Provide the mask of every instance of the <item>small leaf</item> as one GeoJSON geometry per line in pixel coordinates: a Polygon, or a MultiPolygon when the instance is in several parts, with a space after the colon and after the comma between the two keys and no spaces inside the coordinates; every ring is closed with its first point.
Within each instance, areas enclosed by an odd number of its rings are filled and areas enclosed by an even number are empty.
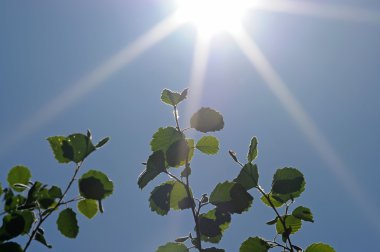
{"type": "Polygon", "coordinates": [[[157,252],[187,252],[189,251],[185,245],[181,243],[176,243],[170,242],[164,245],[159,247],[156,251],[157,252]]]}
{"type": "Polygon", "coordinates": [[[217,138],[213,136],[204,136],[197,142],[196,147],[197,149],[206,154],[216,154],[219,150],[219,142],[217,138]]]}
{"type": "Polygon", "coordinates": [[[41,233],[41,230],[43,229],[39,229],[39,231],[38,229],[34,238],[37,241],[44,245],[48,248],[52,248],[52,245],[48,244],[44,236],[43,230],[41,233]]]}
{"type": "Polygon", "coordinates": [[[185,99],[186,99],[187,95],[188,89],[183,90],[182,93],[174,92],[170,90],[166,89],[164,89],[161,94],[161,101],[169,105],[175,106],[185,99]]]}
{"type": "Polygon", "coordinates": [[[202,252],[225,252],[225,250],[224,249],[220,249],[213,247],[209,248],[202,249],[202,252]]]}
{"type": "Polygon", "coordinates": [[[200,214],[199,217],[199,224],[200,228],[201,238],[204,241],[213,243],[217,243],[220,241],[225,230],[228,228],[231,221],[231,216],[229,213],[220,211],[217,207],[204,214],[200,214]]]}
{"type": "Polygon", "coordinates": [[[170,146],[175,142],[184,138],[184,134],[183,133],[178,131],[176,128],[171,127],[161,128],[160,127],[156,133],[155,132],[150,143],[151,147],[151,149],[153,152],[161,150],[165,153],[170,146]]]}
{"type": "MultiPolygon", "coordinates": [[[[297,232],[302,227],[302,223],[301,220],[291,215],[282,216],[282,219],[286,218],[285,219],[285,223],[286,229],[290,229],[291,232],[289,233],[293,234],[297,232]]],[[[276,229],[278,234],[282,234],[285,233],[285,230],[283,225],[279,218],[278,217],[276,225],[276,229]]]]}
{"type": "Polygon", "coordinates": [[[257,165],[256,164],[248,163],[241,169],[241,170],[238,176],[234,180],[234,182],[241,184],[246,190],[249,190],[254,187],[258,186],[258,181],[259,177],[257,165]]]}
{"type": "Polygon", "coordinates": [[[139,175],[138,180],[138,184],[140,188],[141,189],[142,189],[152,180],[158,175],[162,172],[166,170],[165,165],[165,160],[164,153],[161,151],[155,151],[148,159],[146,169],[139,175]]]}
{"type": "Polygon", "coordinates": [[[312,213],[311,213],[310,209],[302,206],[300,206],[295,209],[294,210],[292,213],[293,216],[300,219],[305,221],[314,222],[312,213]]]}
{"type": "Polygon", "coordinates": [[[239,250],[239,252],[266,252],[272,247],[266,241],[259,237],[251,237],[242,243],[242,244],[239,250]]]}
{"type": "Polygon", "coordinates": [[[19,244],[14,242],[5,242],[7,243],[0,244],[0,251],[3,252],[23,252],[23,250],[19,244]]]}
{"type": "Polygon", "coordinates": [[[330,246],[326,244],[320,243],[314,243],[310,245],[310,246],[306,248],[305,252],[335,252],[335,250],[330,246]]]}
{"type": "Polygon", "coordinates": [[[89,199],[85,199],[78,202],[77,207],[80,213],[81,213],[85,216],[90,219],[92,218],[97,214],[98,210],[98,205],[97,201],[89,199]]]}
{"type": "Polygon", "coordinates": [[[190,122],[191,127],[194,128],[199,131],[204,133],[222,130],[224,126],[224,123],[222,115],[218,112],[210,108],[202,108],[198,111],[191,117],[190,122]]]}
{"type": "Polygon", "coordinates": [[[182,162],[186,161],[186,157],[187,158],[189,153],[189,149],[187,141],[183,138],[171,144],[169,148],[167,149],[166,154],[166,160],[169,166],[174,167],[178,165],[182,162]]]}
{"type": "Polygon", "coordinates": [[[110,139],[109,137],[106,137],[104,138],[95,145],[95,149],[96,147],[97,149],[101,147],[107,143],[110,139]]]}
{"type": "Polygon", "coordinates": [[[74,238],[78,235],[79,229],[78,222],[77,224],[76,213],[70,208],[64,209],[66,210],[61,211],[57,220],[57,222],[58,230],[65,236],[69,238],[74,238]]]}
{"type": "Polygon", "coordinates": [[[276,216],[276,218],[266,223],[268,225],[273,225],[277,223],[278,216],[277,218],[276,216]]]}
{"type": "Polygon", "coordinates": [[[31,176],[31,174],[28,168],[20,165],[21,166],[16,166],[11,169],[8,174],[7,180],[9,184],[12,189],[18,192],[20,192],[24,191],[27,187],[20,187],[15,185],[17,184],[21,184],[26,185],[29,183],[31,176]]]}
{"type": "Polygon", "coordinates": [[[249,147],[249,151],[247,155],[248,162],[250,163],[255,159],[256,159],[258,152],[258,147],[257,149],[258,142],[256,137],[253,137],[251,140],[251,142],[249,147]]]}
{"type": "Polygon", "coordinates": [[[305,180],[303,174],[295,168],[289,168],[285,168],[277,170],[273,177],[272,188],[272,192],[273,196],[277,196],[279,198],[284,202],[294,198],[299,197],[305,188],[305,180]]]}
{"type": "Polygon", "coordinates": [[[93,170],[89,170],[88,172],[82,175],[82,177],[78,180],[80,195],[87,199],[100,200],[101,200],[107,197],[112,194],[113,190],[113,182],[103,173],[99,171],[93,170]]]}
{"type": "Polygon", "coordinates": [[[189,239],[189,236],[185,236],[183,237],[177,237],[179,238],[175,239],[175,242],[179,242],[182,243],[189,239]]]}

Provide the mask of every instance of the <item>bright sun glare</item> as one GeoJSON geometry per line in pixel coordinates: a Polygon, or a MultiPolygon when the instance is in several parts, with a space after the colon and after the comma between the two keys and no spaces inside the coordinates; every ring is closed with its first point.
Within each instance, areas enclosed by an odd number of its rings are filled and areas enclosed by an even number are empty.
{"type": "Polygon", "coordinates": [[[211,36],[217,33],[225,31],[233,32],[240,29],[242,24],[242,20],[248,10],[252,5],[253,0],[178,0],[178,15],[182,22],[189,22],[196,26],[199,33],[203,36],[211,36]]]}

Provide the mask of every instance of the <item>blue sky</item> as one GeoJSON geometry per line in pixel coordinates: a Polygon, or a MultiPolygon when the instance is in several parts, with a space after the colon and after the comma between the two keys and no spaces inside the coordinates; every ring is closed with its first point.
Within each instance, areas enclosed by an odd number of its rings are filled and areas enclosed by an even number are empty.
{"type": "MultiPolygon", "coordinates": [[[[54,246],[54,251],[154,251],[158,246],[188,233],[192,228],[190,211],[174,212],[163,218],[150,211],[148,201],[150,190],[166,179],[163,175],[142,191],[138,187],[136,181],[150,152],[149,142],[154,132],[161,126],[174,125],[170,107],[160,102],[160,93],[163,88],[182,90],[190,85],[196,37],[194,26],[183,25],[87,90],[77,88],[88,80],[88,76],[123,49],[135,45],[135,41],[174,11],[173,1],[154,0],[130,1],[1,1],[0,6],[0,103],[1,110],[0,143],[0,181],[4,184],[7,171],[15,165],[22,164],[32,168],[33,178],[54,184],[65,185],[72,173],[73,167],[56,163],[45,138],[54,135],[65,135],[91,129],[96,140],[108,135],[112,138],[107,146],[92,155],[86,162],[84,169],[99,169],[108,174],[115,184],[115,193],[104,202],[106,212],[90,221],[80,216],[80,234],[76,240],[67,240],[56,230],[54,217],[45,227],[48,231],[47,238],[54,246]]],[[[327,5],[322,17],[337,5],[341,11],[332,14],[357,13],[350,18],[330,18],[260,10],[252,11],[245,21],[245,29],[271,65],[276,76],[274,83],[284,84],[300,110],[289,112],[289,99],[283,102],[231,36],[221,34],[213,38],[201,92],[193,92],[190,86],[188,101],[180,106],[181,125],[188,125],[189,114],[197,109],[185,105],[199,98],[199,106],[213,107],[224,115],[225,129],[215,134],[221,141],[220,153],[215,156],[203,156],[199,153],[194,159],[192,180],[195,194],[210,193],[218,182],[234,178],[239,169],[228,156],[228,150],[233,149],[243,158],[246,154],[251,136],[257,136],[259,140],[259,158],[260,184],[268,190],[276,168],[292,166],[301,170],[306,178],[306,190],[296,203],[310,207],[315,217],[315,224],[305,223],[302,231],[292,239],[301,246],[320,241],[331,244],[337,251],[380,250],[376,241],[380,235],[380,201],[378,196],[380,123],[380,72],[380,17],[379,2],[374,0],[326,1],[293,1],[327,5]]],[[[275,231],[264,224],[273,217],[271,210],[262,205],[256,192],[252,192],[254,204],[250,211],[241,215],[235,215],[220,244],[228,251],[238,251],[239,246],[247,237],[259,235],[271,240],[275,231]]],[[[40,244],[32,244],[30,251],[44,251],[40,244]]]]}

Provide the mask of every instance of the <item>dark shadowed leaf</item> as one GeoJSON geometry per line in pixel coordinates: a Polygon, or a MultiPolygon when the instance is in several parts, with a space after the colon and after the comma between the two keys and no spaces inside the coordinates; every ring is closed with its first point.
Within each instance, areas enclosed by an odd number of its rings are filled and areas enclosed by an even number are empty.
{"type": "Polygon", "coordinates": [[[238,176],[234,180],[234,182],[241,184],[246,190],[248,190],[258,185],[258,181],[259,177],[257,165],[256,164],[248,163],[247,163],[241,170],[238,176]]]}
{"type": "MultiPolygon", "coordinates": [[[[285,224],[287,229],[290,229],[291,233],[292,234],[296,233],[302,227],[302,223],[301,220],[291,215],[285,215],[287,216],[282,216],[283,220],[285,217],[285,224]]],[[[276,225],[276,229],[278,234],[282,234],[285,233],[285,230],[282,223],[278,217],[276,225]]]]}
{"type": "Polygon", "coordinates": [[[313,218],[313,214],[312,214],[310,209],[302,206],[300,206],[293,210],[292,215],[295,217],[305,221],[314,222],[313,218]]]}
{"type": "Polygon", "coordinates": [[[146,167],[146,169],[139,175],[138,182],[140,189],[142,189],[152,180],[158,175],[166,169],[165,166],[165,160],[164,153],[161,151],[156,151],[150,156],[149,156],[146,167]]]}
{"type": "Polygon", "coordinates": [[[11,214],[9,214],[3,217],[3,224],[1,228],[0,235],[0,240],[9,240],[20,235],[24,232],[26,223],[22,215],[15,213],[11,214]]]}
{"type": "Polygon", "coordinates": [[[278,217],[276,217],[276,218],[272,220],[267,222],[266,224],[269,225],[273,225],[277,223],[277,221],[278,217]]]}
{"type": "Polygon", "coordinates": [[[209,248],[202,249],[202,252],[225,252],[225,250],[224,249],[220,249],[213,247],[209,248]]]}
{"type": "Polygon", "coordinates": [[[78,202],[77,207],[80,213],[81,213],[85,216],[90,219],[94,217],[97,213],[98,211],[98,204],[96,200],[86,199],[85,199],[78,202]]]}
{"type": "Polygon", "coordinates": [[[204,133],[222,130],[224,126],[224,123],[222,115],[218,112],[210,108],[202,108],[198,111],[191,117],[190,122],[191,127],[194,128],[199,131],[204,133]]]}
{"type": "Polygon", "coordinates": [[[155,132],[150,143],[151,147],[151,150],[154,152],[160,150],[161,150],[165,153],[170,146],[175,142],[184,138],[184,134],[178,131],[176,128],[171,127],[161,128],[160,127],[156,133],[155,132]]]}
{"type": "Polygon", "coordinates": [[[197,142],[196,147],[197,149],[206,154],[216,154],[219,150],[219,142],[217,138],[213,136],[204,136],[197,142]]]}
{"type": "Polygon", "coordinates": [[[166,160],[169,166],[174,167],[178,166],[180,163],[186,161],[186,159],[189,153],[189,147],[187,141],[183,138],[175,142],[170,145],[166,152],[166,160]]]}
{"type": "Polygon", "coordinates": [[[182,237],[177,237],[179,238],[175,239],[175,242],[179,242],[182,243],[188,240],[189,238],[189,236],[186,236],[182,237]]]}
{"type": "Polygon", "coordinates": [[[74,238],[78,235],[79,229],[78,222],[77,224],[76,213],[70,208],[64,209],[66,210],[61,211],[57,220],[57,226],[59,231],[65,236],[69,238],[74,238]]]}
{"type": "Polygon", "coordinates": [[[52,245],[48,244],[44,236],[44,233],[42,229],[38,229],[36,234],[34,238],[37,241],[44,245],[48,248],[52,248],[52,245]]]}
{"type": "Polygon", "coordinates": [[[98,148],[100,148],[106,144],[110,139],[109,137],[106,137],[104,138],[97,143],[95,147],[98,148]]]}
{"type": "MultiPolygon", "coordinates": [[[[186,140],[189,150],[188,162],[190,162],[192,159],[194,155],[194,151],[195,147],[194,139],[186,138],[186,140]]],[[[186,160],[183,161],[178,165],[176,167],[184,166],[186,162],[186,160]]]]}
{"type": "Polygon", "coordinates": [[[78,182],[79,186],[80,194],[86,199],[101,200],[107,197],[112,194],[113,190],[113,182],[103,173],[99,171],[93,170],[89,170],[88,172],[82,175],[78,182]]]}
{"type": "Polygon", "coordinates": [[[24,224],[24,229],[22,233],[23,234],[28,234],[35,220],[35,216],[33,212],[31,211],[23,211],[19,214],[23,217],[25,225],[24,224]]]}
{"type": "Polygon", "coordinates": [[[25,190],[27,188],[23,187],[15,186],[15,184],[20,184],[27,185],[31,177],[31,174],[28,168],[24,166],[19,165],[14,167],[9,171],[7,179],[8,182],[10,187],[14,190],[18,192],[21,192],[25,190]]]}
{"type": "Polygon", "coordinates": [[[258,154],[258,150],[257,145],[258,145],[258,141],[256,137],[253,137],[251,140],[248,153],[247,155],[247,159],[249,163],[253,161],[255,158],[256,160],[256,158],[258,154]]]}
{"type": "Polygon", "coordinates": [[[161,94],[161,100],[165,103],[170,105],[175,106],[179,103],[185,99],[186,99],[187,95],[188,89],[183,90],[182,93],[174,92],[170,90],[166,89],[164,89],[161,94]]]}
{"type": "Polygon", "coordinates": [[[306,248],[305,252],[335,252],[335,250],[330,246],[326,244],[320,243],[316,243],[312,244],[308,247],[306,248]]]}
{"type": "Polygon", "coordinates": [[[5,242],[7,243],[0,244],[0,251],[3,252],[22,252],[23,250],[19,244],[14,242],[5,242]]]}
{"type": "Polygon", "coordinates": [[[221,239],[224,231],[229,227],[229,223],[231,222],[231,216],[229,213],[220,211],[218,208],[215,208],[206,213],[199,216],[199,221],[201,237],[202,240],[205,241],[213,243],[218,243],[221,239]]]}
{"type": "Polygon", "coordinates": [[[185,245],[181,243],[178,243],[170,242],[164,245],[159,247],[156,251],[157,252],[187,252],[189,251],[185,245]]]}
{"type": "Polygon", "coordinates": [[[2,195],[3,191],[1,184],[0,182],[0,197],[2,195]]]}
{"type": "Polygon", "coordinates": [[[303,174],[295,168],[289,168],[285,167],[287,168],[278,169],[273,177],[272,188],[272,194],[280,199],[284,202],[288,200],[293,199],[300,196],[303,191],[304,191],[305,187],[305,180],[303,174]]]}
{"type": "Polygon", "coordinates": [[[241,214],[243,212],[248,210],[252,203],[253,197],[245,190],[243,186],[239,184],[234,182],[230,182],[226,181],[226,182],[218,184],[213,191],[210,196],[209,202],[217,207],[222,211],[241,214]]]}
{"type": "Polygon", "coordinates": [[[259,237],[251,237],[242,243],[242,244],[239,250],[239,252],[266,252],[272,247],[266,241],[259,237]]]}

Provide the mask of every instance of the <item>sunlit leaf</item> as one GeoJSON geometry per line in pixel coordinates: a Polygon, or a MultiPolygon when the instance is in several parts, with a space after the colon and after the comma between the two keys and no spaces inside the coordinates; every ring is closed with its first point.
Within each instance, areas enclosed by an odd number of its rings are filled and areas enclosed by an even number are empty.
{"type": "MultiPolygon", "coordinates": [[[[301,220],[291,215],[282,216],[282,219],[286,218],[285,219],[285,224],[287,229],[290,229],[291,233],[292,234],[296,233],[302,226],[302,224],[301,220]]],[[[276,229],[278,234],[282,234],[285,233],[285,230],[283,225],[280,219],[278,217],[276,225],[276,229]]]]}
{"type": "Polygon", "coordinates": [[[243,186],[239,184],[234,182],[230,182],[226,181],[226,182],[218,184],[213,191],[210,196],[209,202],[214,205],[218,207],[221,211],[225,211],[231,213],[236,213],[240,214],[243,212],[248,210],[252,203],[253,197],[245,190],[243,186]]]}
{"type": "Polygon", "coordinates": [[[295,217],[305,221],[314,222],[313,218],[313,214],[312,214],[310,209],[302,206],[300,206],[293,210],[292,215],[295,217]]]}
{"type": "Polygon", "coordinates": [[[23,250],[19,244],[14,242],[5,242],[7,243],[0,244],[0,251],[3,252],[23,252],[23,250]]]}
{"type": "Polygon", "coordinates": [[[243,242],[239,250],[239,252],[266,252],[272,247],[266,241],[259,237],[251,237],[249,238],[243,242]]]}
{"type": "Polygon", "coordinates": [[[65,157],[64,158],[62,147],[64,141],[66,141],[66,137],[62,136],[53,136],[46,139],[48,140],[53,152],[56,159],[59,163],[67,163],[71,161],[71,160],[65,157]]]}
{"type": "Polygon", "coordinates": [[[181,243],[178,243],[170,242],[164,245],[159,247],[156,251],[157,252],[187,252],[189,251],[185,245],[181,243]]]}
{"type": "Polygon", "coordinates": [[[113,190],[113,182],[103,173],[99,171],[93,170],[89,170],[88,172],[82,175],[78,182],[79,186],[80,194],[86,199],[101,200],[107,197],[112,194],[113,190]]]}
{"type": "Polygon", "coordinates": [[[241,170],[238,176],[234,180],[234,182],[241,184],[246,190],[248,190],[258,185],[258,181],[259,177],[257,165],[256,164],[248,163],[247,163],[241,170]]]}
{"type": "Polygon", "coordinates": [[[169,166],[174,167],[185,161],[188,156],[189,152],[189,148],[187,142],[184,138],[181,139],[175,142],[170,145],[166,152],[166,160],[169,166]]]}
{"type": "Polygon", "coordinates": [[[312,244],[308,247],[306,248],[305,252],[335,252],[335,250],[330,246],[326,244],[320,243],[316,243],[312,244]]]}
{"type": "Polygon", "coordinates": [[[304,191],[305,187],[305,180],[303,174],[295,168],[285,168],[277,170],[273,177],[272,188],[272,192],[273,196],[280,198],[284,203],[288,200],[293,199],[300,196],[303,191],[304,191]]]}
{"type": "Polygon", "coordinates": [[[204,133],[222,130],[224,126],[224,123],[222,115],[218,112],[210,108],[202,108],[194,114],[193,115],[190,120],[190,124],[192,128],[194,128],[199,131],[204,133]]]}
{"type": "Polygon", "coordinates": [[[186,99],[187,95],[188,89],[183,90],[182,93],[174,92],[170,90],[166,89],[164,89],[161,94],[161,100],[165,103],[170,105],[175,106],[179,103],[185,99],[186,99]]]}
{"type": "Polygon", "coordinates": [[[80,213],[81,213],[85,216],[90,219],[92,218],[97,214],[98,210],[98,205],[97,201],[89,199],[85,199],[78,202],[77,207],[80,213]]]}
{"type": "Polygon", "coordinates": [[[231,217],[229,213],[220,211],[217,207],[204,214],[200,214],[199,217],[199,223],[201,236],[201,240],[213,243],[218,243],[221,239],[224,231],[229,227],[229,223],[231,222],[231,217]]]}
{"type": "Polygon", "coordinates": [[[155,133],[154,134],[150,143],[151,147],[151,150],[154,152],[160,150],[161,150],[165,153],[170,146],[175,142],[184,138],[184,135],[175,128],[171,127],[168,127],[164,128],[159,128],[157,132],[155,133]]]}
{"type": "Polygon", "coordinates": [[[152,180],[158,175],[166,169],[165,166],[165,160],[164,153],[161,151],[156,151],[150,156],[149,156],[146,167],[146,169],[139,175],[138,182],[139,187],[142,189],[152,180]]]}
{"type": "Polygon", "coordinates": [[[258,145],[258,141],[256,137],[253,137],[251,140],[248,153],[247,155],[247,159],[250,164],[255,158],[256,160],[256,158],[258,154],[258,150],[257,145],[258,145]]]}
{"type": "MultiPolygon", "coordinates": [[[[277,208],[282,206],[285,202],[279,201],[278,199],[276,200],[270,192],[268,196],[269,198],[269,199],[273,205],[273,206],[277,208]]],[[[267,198],[264,196],[262,196],[261,199],[263,203],[269,207],[272,207],[269,202],[267,198]]]]}
{"type": "Polygon", "coordinates": [[[206,154],[216,154],[219,150],[219,142],[217,138],[213,136],[204,136],[197,142],[196,147],[197,149],[206,154]]]}
{"type": "Polygon", "coordinates": [[[64,209],[66,210],[61,211],[57,220],[57,226],[59,231],[65,236],[69,238],[76,238],[76,235],[77,237],[79,231],[79,227],[77,222],[76,213],[70,208],[64,209]]]}
{"type": "Polygon", "coordinates": [[[18,192],[21,192],[25,190],[26,188],[15,186],[15,184],[22,184],[27,185],[31,177],[31,175],[30,171],[27,167],[19,165],[14,167],[9,171],[7,179],[8,182],[10,187],[14,190],[18,192]]]}

